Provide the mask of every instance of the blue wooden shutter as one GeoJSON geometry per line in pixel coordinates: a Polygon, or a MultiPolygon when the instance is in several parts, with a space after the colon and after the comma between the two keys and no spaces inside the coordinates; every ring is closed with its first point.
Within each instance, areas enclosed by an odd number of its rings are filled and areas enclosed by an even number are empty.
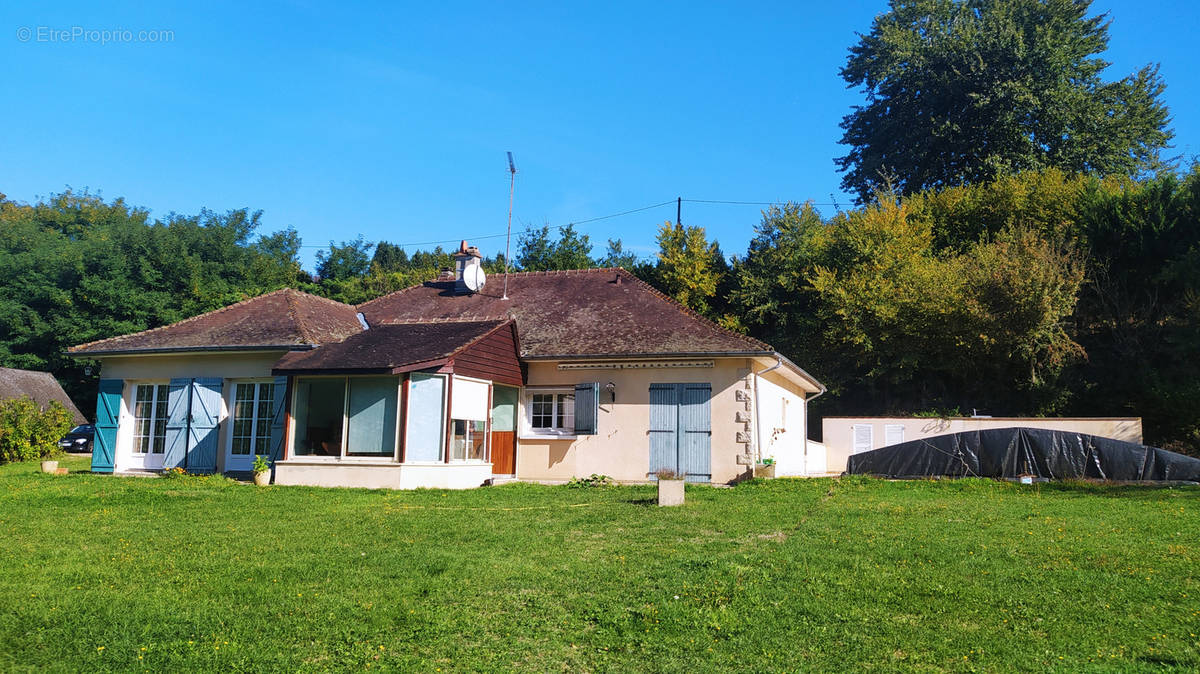
{"type": "Polygon", "coordinates": [[[652,477],[659,470],[668,469],[674,471],[679,471],[677,434],[678,426],[678,387],[673,384],[652,384],[649,391],[650,403],[650,414],[649,437],[650,446],[649,459],[649,473],[652,477]]]}
{"type": "Polygon", "coordinates": [[[679,442],[680,472],[685,473],[687,481],[698,482],[711,482],[711,437],[710,412],[711,384],[703,384],[685,384],[681,386],[682,392],[679,409],[679,442]]]}
{"type": "Polygon", "coordinates": [[[117,379],[101,379],[99,383],[95,424],[95,433],[92,445],[92,456],[91,471],[99,473],[113,473],[115,465],[115,455],[117,432],[119,423],[124,381],[117,379]]]}
{"type": "Polygon", "coordinates": [[[269,448],[269,457],[272,462],[279,460],[283,454],[283,445],[285,434],[285,421],[286,399],[288,378],[284,376],[274,377],[269,448]]]}
{"type": "Polygon", "coordinates": [[[596,382],[576,384],[575,389],[574,412],[574,431],[576,435],[593,435],[597,434],[598,414],[599,384],[596,382]]]}
{"type": "Polygon", "coordinates": [[[165,436],[164,469],[184,466],[188,439],[187,431],[190,399],[189,391],[191,380],[187,378],[170,380],[168,399],[168,409],[165,436]]]}
{"type": "Polygon", "coordinates": [[[196,378],[191,382],[191,405],[186,464],[189,472],[214,472],[216,468],[218,437],[218,428],[222,404],[221,394],[223,383],[222,378],[196,378]]]}

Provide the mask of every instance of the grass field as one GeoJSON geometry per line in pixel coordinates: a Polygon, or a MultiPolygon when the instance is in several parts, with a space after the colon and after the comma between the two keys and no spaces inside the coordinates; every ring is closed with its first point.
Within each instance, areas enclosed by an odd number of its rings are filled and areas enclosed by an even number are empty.
{"type": "MultiPolygon", "coordinates": [[[[652,487],[577,489],[516,484],[465,492],[336,490],[290,487],[260,489],[219,478],[160,479],[41,475],[29,464],[0,466],[0,668],[7,670],[533,670],[700,671],[720,668],[744,670],[1195,670],[1200,661],[1200,489],[1071,485],[1031,487],[986,481],[889,482],[866,479],[779,480],[724,489],[689,486],[685,507],[663,510],[651,505],[652,487]]],[[[87,462],[70,458],[65,465],[83,471],[87,462]]]]}

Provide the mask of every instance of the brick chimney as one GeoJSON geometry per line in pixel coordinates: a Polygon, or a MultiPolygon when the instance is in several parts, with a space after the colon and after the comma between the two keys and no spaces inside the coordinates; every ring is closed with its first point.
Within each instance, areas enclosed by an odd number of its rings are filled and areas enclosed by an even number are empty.
{"type": "Polygon", "coordinates": [[[468,245],[466,240],[462,240],[460,248],[453,256],[455,263],[455,290],[457,294],[469,294],[481,290],[485,281],[485,276],[481,264],[482,258],[477,247],[468,245]]]}

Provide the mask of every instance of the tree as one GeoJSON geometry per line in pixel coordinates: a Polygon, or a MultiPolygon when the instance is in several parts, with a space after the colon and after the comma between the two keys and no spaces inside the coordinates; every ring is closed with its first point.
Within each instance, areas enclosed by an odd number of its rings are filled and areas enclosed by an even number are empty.
{"type": "Polygon", "coordinates": [[[558,240],[551,239],[549,225],[538,228],[531,228],[521,235],[518,244],[518,250],[515,262],[520,269],[526,271],[541,271],[595,268],[597,262],[590,257],[592,248],[589,236],[579,234],[571,224],[558,227],[558,240]]]}
{"type": "Polygon", "coordinates": [[[708,242],[703,227],[677,225],[667,221],[659,229],[657,239],[660,249],[658,255],[658,276],[661,290],[686,306],[702,314],[711,315],[713,298],[716,292],[720,275],[714,265],[714,258],[720,253],[717,244],[708,242]]]}
{"type": "Polygon", "coordinates": [[[370,254],[373,244],[366,243],[361,235],[352,241],[343,241],[340,246],[336,245],[331,241],[328,250],[318,251],[316,256],[317,266],[317,274],[322,280],[341,281],[363,276],[368,270],[370,265],[370,254]]]}
{"type": "Polygon", "coordinates": [[[376,244],[374,255],[371,262],[371,267],[387,272],[395,272],[407,269],[409,265],[409,257],[402,247],[385,241],[381,241],[376,244]]]}
{"type": "Polygon", "coordinates": [[[624,251],[621,239],[608,239],[606,250],[604,257],[599,260],[599,266],[610,268],[623,268],[631,271],[637,267],[638,263],[638,258],[636,254],[624,251]]]}
{"type": "Polygon", "coordinates": [[[1100,74],[1109,64],[1097,56],[1107,48],[1109,37],[1105,16],[1087,17],[1090,0],[892,0],[890,11],[875,18],[871,31],[854,46],[840,74],[850,86],[863,88],[867,104],[855,107],[840,123],[849,153],[835,161],[845,174],[841,185],[865,203],[881,185],[909,195],[922,189],[986,181],[1008,173],[1052,167],[1095,175],[1136,175],[1162,166],[1160,154],[1173,136],[1157,66],[1148,66],[1116,82],[1104,82],[1100,74]]]}

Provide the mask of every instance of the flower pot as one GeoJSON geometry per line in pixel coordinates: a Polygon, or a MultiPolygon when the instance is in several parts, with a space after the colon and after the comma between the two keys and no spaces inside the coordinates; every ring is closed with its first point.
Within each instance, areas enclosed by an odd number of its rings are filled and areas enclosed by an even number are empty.
{"type": "Polygon", "coordinates": [[[258,486],[266,486],[270,484],[270,471],[256,472],[253,477],[254,483],[258,486]]]}
{"type": "Polygon", "coordinates": [[[57,472],[58,466],[58,460],[42,460],[41,463],[41,469],[43,473],[53,474],[57,472]]]}
{"type": "Polygon", "coordinates": [[[754,470],[754,478],[766,478],[768,479],[775,478],[776,464],[773,463],[768,465],[760,464],[755,465],[754,470]]]}
{"type": "Polygon", "coordinates": [[[685,481],[681,479],[675,480],[666,480],[660,479],[658,482],[658,506],[674,506],[683,505],[685,493],[684,487],[685,481]]]}

